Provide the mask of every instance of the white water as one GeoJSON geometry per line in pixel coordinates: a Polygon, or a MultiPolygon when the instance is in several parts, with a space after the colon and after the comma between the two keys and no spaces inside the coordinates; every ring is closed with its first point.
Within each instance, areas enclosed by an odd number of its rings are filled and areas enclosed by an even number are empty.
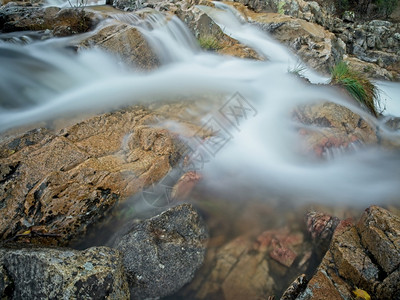
{"type": "MultiPolygon", "coordinates": [[[[269,192],[298,201],[344,202],[362,206],[398,199],[400,174],[400,155],[396,156],[379,149],[359,148],[356,153],[339,155],[329,161],[309,160],[299,153],[300,139],[296,132],[290,115],[293,108],[298,104],[326,100],[344,104],[367,118],[366,114],[345,102],[337,91],[328,87],[306,85],[303,81],[287,73],[289,69],[300,60],[262,32],[237,20],[231,11],[206,8],[207,12],[224,30],[255,49],[270,60],[266,62],[254,61],[225,57],[199,51],[188,32],[176,18],[169,22],[156,16],[140,25],[134,18],[129,22],[139,27],[158,52],[164,65],[155,71],[145,73],[128,69],[117,64],[115,59],[99,51],[93,50],[76,54],[60,52],[60,45],[68,43],[68,39],[22,46],[0,46],[1,90],[0,131],[23,125],[64,116],[72,116],[78,112],[106,110],[148,99],[172,99],[177,96],[185,95],[194,99],[196,95],[224,93],[229,97],[238,91],[257,112],[236,127],[227,128],[233,138],[203,168],[205,183],[214,188],[233,191],[235,186],[259,194],[269,192]]],[[[327,78],[319,77],[310,71],[314,82],[325,82],[327,78]]],[[[202,119],[207,120],[217,112],[211,111],[202,119]]],[[[393,89],[398,89],[399,85],[395,84],[393,89]]],[[[400,139],[397,133],[393,138],[400,139]]],[[[226,127],[226,121],[220,120],[226,127]]]]}

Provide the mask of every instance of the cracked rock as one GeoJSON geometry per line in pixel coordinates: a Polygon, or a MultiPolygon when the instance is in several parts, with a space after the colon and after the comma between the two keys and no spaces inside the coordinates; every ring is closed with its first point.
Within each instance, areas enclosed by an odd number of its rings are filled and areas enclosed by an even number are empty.
{"type": "Polygon", "coordinates": [[[57,132],[37,129],[0,142],[0,236],[0,240],[46,245],[65,246],[82,238],[89,228],[97,224],[111,213],[112,208],[125,199],[164,177],[171,169],[174,162],[171,158],[176,157],[175,161],[180,159],[180,153],[176,143],[178,135],[164,128],[155,127],[157,116],[165,116],[137,106],[126,109],[93,117],[57,132]]]}
{"type": "Polygon", "coordinates": [[[296,299],[338,299],[353,299],[352,291],[358,288],[368,293],[372,299],[400,299],[400,218],[380,207],[370,206],[364,213],[356,225],[346,220],[340,222],[334,233],[330,247],[316,273],[311,279],[306,288],[296,299]]]}

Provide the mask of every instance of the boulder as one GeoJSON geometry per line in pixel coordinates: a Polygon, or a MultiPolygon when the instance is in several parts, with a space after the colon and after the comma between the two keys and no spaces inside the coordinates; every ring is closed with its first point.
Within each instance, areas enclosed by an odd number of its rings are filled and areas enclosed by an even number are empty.
{"type": "Polygon", "coordinates": [[[28,30],[26,31],[53,30],[54,36],[66,36],[79,33],[86,32],[93,28],[98,22],[96,15],[92,12],[88,12],[82,9],[72,8],[65,8],[61,9],[56,7],[45,7],[47,8],[37,7],[11,6],[6,6],[0,9],[0,31],[5,32],[21,31],[28,30]]]}
{"type": "Polygon", "coordinates": [[[293,114],[295,120],[299,122],[299,132],[304,142],[305,152],[312,152],[319,157],[328,157],[338,150],[342,151],[351,150],[354,145],[371,144],[378,144],[378,139],[376,133],[376,129],[361,117],[345,107],[331,102],[312,104],[298,107],[293,114]],[[312,125],[312,129],[308,128],[312,125]]]}
{"type": "Polygon", "coordinates": [[[190,204],[182,204],[166,211],[159,215],[147,220],[133,222],[128,230],[119,234],[113,243],[114,247],[122,252],[124,265],[127,273],[131,294],[134,299],[145,299],[162,297],[173,293],[192,280],[196,271],[202,263],[205,255],[205,245],[208,235],[203,221],[190,204]]]}
{"type": "Polygon", "coordinates": [[[159,61],[156,55],[138,29],[132,26],[115,21],[94,31],[92,35],[86,38],[79,43],[79,48],[83,49],[93,47],[98,47],[114,54],[118,56],[130,65],[135,66],[141,69],[152,69],[159,66],[159,61]]]}
{"type": "Polygon", "coordinates": [[[256,13],[248,9],[240,4],[236,3],[232,4],[249,23],[253,24],[263,30],[267,32],[280,42],[286,45],[302,59],[306,63],[317,70],[328,73],[333,66],[342,59],[345,50],[345,45],[342,40],[337,38],[334,34],[326,30],[321,26],[302,19],[298,19],[293,17],[276,13],[256,13]]]}
{"type": "Polygon", "coordinates": [[[330,299],[349,299],[357,288],[374,298],[379,299],[400,299],[400,218],[382,208],[375,206],[370,206],[364,213],[356,225],[353,225],[351,221],[342,221],[336,229],[330,247],[316,273],[310,281],[306,289],[298,295],[297,299],[325,299],[328,295],[330,299]]]}
{"type": "MultiPolygon", "coordinates": [[[[31,243],[65,245],[84,235],[88,228],[100,222],[116,204],[164,177],[179,159],[181,146],[177,147],[176,143],[178,135],[154,125],[158,123],[157,117],[163,118],[163,113],[152,113],[141,106],[96,116],[56,132],[38,129],[4,140],[0,144],[0,214],[0,240],[22,241],[31,243]]],[[[192,123],[191,135],[199,129],[192,123]]],[[[181,122],[182,128],[189,124],[181,122]]]]}
{"type": "Polygon", "coordinates": [[[36,248],[0,248],[0,294],[2,299],[116,299],[129,299],[130,295],[120,252],[107,247],[96,247],[81,251],[66,249],[36,248]]]}
{"type": "Polygon", "coordinates": [[[249,47],[242,44],[238,41],[227,35],[223,31],[205,12],[193,4],[209,6],[214,6],[211,1],[202,0],[200,1],[182,1],[175,3],[175,8],[168,8],[186,24],[192,33],[198,40],[210,38],[216,41],[217,47],[216,51],[221,54],[242,58],[261,60],[263,59],[256,51],[249,47]]]}
{"type": "Polygon", "coordinates": [[[366,62],[359,59],[353,56],[348,56],[344,58],[344,61],[348,64],[351,69],[357,72],[365,74],[370,78],[381,79],[386,80],[390,80],[394,79],[395,73],[391,72],[386,69],[379,66],[378,64],[370,62],[366,62]]]}

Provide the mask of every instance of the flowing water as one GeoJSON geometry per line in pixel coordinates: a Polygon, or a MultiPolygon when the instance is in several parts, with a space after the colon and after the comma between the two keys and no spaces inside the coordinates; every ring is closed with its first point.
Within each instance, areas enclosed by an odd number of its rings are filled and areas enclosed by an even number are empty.
{"type": "MultiPolygon", "coordinates": [[[[301,143],[296,124],[291,117],[293,109],[300,104],[329,101],[345,105],[382,129],[382,134],[399,142],[400,134],[385,129],[381,121],[372,120],[367,114],[347,101],[337,89],[317,83],[326,83],[329,79],[306,67],[304,74],[313,84],[309,84],[287,71],[298,67],[300,59],[260,30],[240,20],[234,10],[222,4],[217,4],[218,8],[201,7],[226,33],[256,50],[266,61],[255,61],[224,56],[202,51],[188,29],[176,17],[166,18],[160,14],[152,14],[144,20],[133,14],[115,14],[114,19],[137,27],[147,39],[162,63],[160,68],[146,72],[127,66],[118,59],[97,49],[82,50],[77,53],[71,47],[79,37],[52,39],[40,42],[40,36],[30,33],[22,33],[0,38],[0,131],[4,135],[20,126],[34,126],[37,122],[50,121],[60,118],[71,118],[82,113],[95,113],[114,109],[125,105],[169,99],[196,99],[200,96],[224,95],[221,103],[210,105],[208,111],[199,117],[205,125],[219,131],[219,142],[210,146],[201,165],[197,166],[204,178],[194,198],[202,198],[206,194],[233,200],[284,201],[291,207],[311,202],[325,204],[354,206],[362,209],[371,204],[386,204],[399,201],[400,183],[400,155],[380,148],[354,144],[351,152],[338,149],[327,152],[324,160],[307,157],[299,149],[301,143]],[[229,114],[233,105],[240,108],[239,113],[229,114]]],[[[386,102],[385,114],[400,116],[400,83],[378,82],[379,87],[386,102]]],[[[134,206],[135,211],[143,210],[144,203],[133,197],[128,204],[134,206]]]]}
{"type": "MultiPolygon", "coordinates": [[[[145,73],[125,67],[114,58],[98,50],[81,51],[78,55],[65,47],[72,42],[68,39],[55,39],[42,42],[38,41],[21,45],[4,42],[0,45],[1,78],[0,83],[1,94],[0,127],[2,131],[18,126],[59,117],[72,116],[78,112],[95,110],[104,111],[145,99],[170,99],[178,95],[185,95],[194,99],[196,95],[223,93],[229,97],[237,93],[250,105],[248,109],[249,115],[227,131],[230,140],[204,167],[205,180],[210,179],[211,186],[220,189],[237,185],[269,190],[285,196],[302,200],[349,202],[363,206],[397,199],[399,191],[400,166],[399,157],[380,149],[364,147],[353,153],[335,155],[334,159],[322,162],[306,160],[297,150],[299,142],[290,113],[295,106],[303,103],[327,100],[346,105],[368,119],[367,115],[344,100],[339,92],[327,86],[307,84],[287,72],[299,63],[299,59],[264,33],[237,18],[234,13],[224,5],[220,5],[220,9],[201,7],[230,35],[253,48],[269,61],[253,61],[222,56],[201,51],[188,29],[175,17],[169,20],[155,13],[144,21],[132,14],[116,15],[115,18],[138,27],[158,54],[163,66],[156,70],[145,73]]],[[[380,88],[384,90],[389,113],[399,114],[398,108],[400,85],[396,83],[380,83],[380,88]]],[[[305,74],[313,83],[327,82],[327,78],[307,69],[305,74]]],[[[205,122],[215,111],[204,116],[205,122]]],[[[398,134],[392,134],[392,138],[399,139],[398,134]]]]}

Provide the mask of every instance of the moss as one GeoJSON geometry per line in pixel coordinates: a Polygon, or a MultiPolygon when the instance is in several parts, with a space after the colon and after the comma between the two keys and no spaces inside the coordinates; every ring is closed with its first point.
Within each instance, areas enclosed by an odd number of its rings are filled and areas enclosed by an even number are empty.
{"type": "Polygon", "coordinates": [[[344,87],[353,98],[357,100],[360,104],[366,108],[376,117],[378,116],[377,108],[379,105],[378,94],[378,90],[372,82],[363,74],[354,70],[351,70],[347,64],[342,61],[335,66],[332,71],[331,84],[335,84],[344,87]]]}
{"type": "Polygon", "coordinates": [[[206,50],[212,50],[214,51],[219,50],[223,48],[222,43],[215,37],[211,35],[205,35],[199,37],[198,40],[200,47],[206,50]]]}

